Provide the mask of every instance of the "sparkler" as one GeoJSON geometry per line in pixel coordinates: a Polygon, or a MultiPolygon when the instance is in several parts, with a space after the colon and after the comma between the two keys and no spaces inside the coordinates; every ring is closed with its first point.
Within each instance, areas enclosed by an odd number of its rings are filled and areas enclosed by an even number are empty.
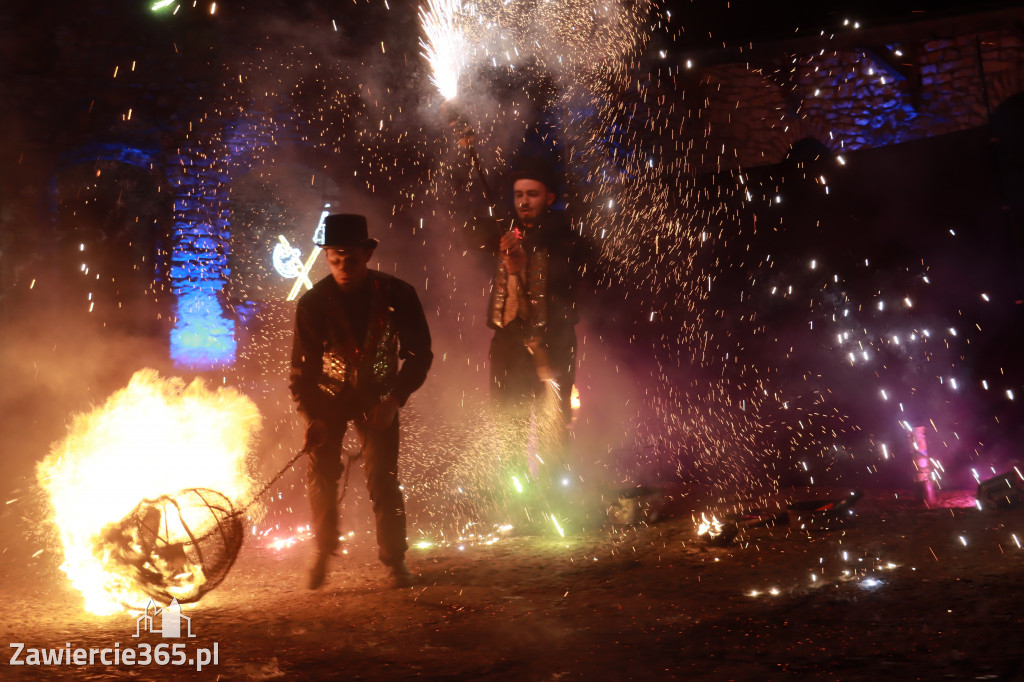
{"type": "Polygon", "coordinates": [[[458,94],[458,85],[463,65],[465,61],[466,41],[459,19],[462,8],[461,0],[429,0],[426,9],[420,6],[418,14],[426,39],[421,38],[420,44],[423,49],[422,53],[431,66],[432,74],[430,80],[435,85],[446,102],[453,100],[458,94]]]}
{"type": "Polygon", "coordinates": [[[474,146],[475,132],[462,115],[456,112],[452,103],[459,93],[459,80],[466,60],[467,40],[461,24],[462,5],[461,0],[428,0],[427,8],[420,7],[418,14],[426,39],[421,39],[422,54],[430,64],[431,70],[430,80],[437,88],[443,99],[442,109],[449,118],[449,124],[459,137],[459,145],[466,149],[474,169],[480,178],[482,189],[489,206],[495,207],[495,200],[485,173],[474,146]]]}
{"type": "Polygon", "coordinates": [[[473,143],[475,139],[475,132],[462,116],[453,112],[450,106],[443,106],[448,112],[450,126],[459,134],[459,145],[465,148],[470,158],[471,163],[479,178],[484,195],[489,207],[493,210],[496,205],[495,198],[473,143]]]}

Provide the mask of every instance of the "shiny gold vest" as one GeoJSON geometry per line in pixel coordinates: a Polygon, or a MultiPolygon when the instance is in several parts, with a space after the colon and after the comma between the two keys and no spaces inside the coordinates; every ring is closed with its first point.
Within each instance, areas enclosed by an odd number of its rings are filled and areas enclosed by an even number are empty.
{"type": "MultiPolygon", "coordinates": [[[[548,324],[548,270],[549,254],[546,248],[537,248],[527,247],[527,262],[523,284],[523,288],[528,307],[528,313],[524,318],[531,334],[540,334],[548,324]]],[[[506,268],[504,258],[499,256],[498,265],[491,292],[489,307],[489,326],[496,329],[504,326],[504,314],[509,295],[509,274],[506,268]]]]}
{"type": "Polygon", "coordinates": [[[366,336],[361,345],[357,344],[352,331],[345,316],[340,314],[336,324],[332,324],[322,357],[323,363],[319,386],[327,395],[336,396],[347,391],[355,391],[367,397],[380,397],[385,395],[393,388],[399,368],[397,331],[394,326],[388,299],[386,281],[374,277],[371,281],[371,296],[370,317],[366,336]]]}

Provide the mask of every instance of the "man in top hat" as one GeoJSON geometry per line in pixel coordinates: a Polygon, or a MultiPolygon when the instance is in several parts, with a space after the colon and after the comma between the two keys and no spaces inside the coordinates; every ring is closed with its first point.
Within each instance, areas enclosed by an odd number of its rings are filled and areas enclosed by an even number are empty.
{"type": "Polygon", "coordinates": [[[586,255],[561,212],[551,210],[557,198],[557,182],[550,167],[537,161],[524,163],[512,176],[512,194],[515,216],[510,228],[498,239],[496,267],[489,303],[487,323],[494,331],[490,349],[492,395],[506,423],[505,457],[517,472],[525,475],[526,451],[532,414],[547,485],[567,469],[568,426],[571,419],[570,399],[575,377],[577,313],[574,290],[586,255]]]}
{"type": "Polygon", "coordinates": [[[415,581],[404,560],[407,547],[404,501],[397,474],[399,428],[398,411],[424,382],[432,361],[430,332],[414,287],[398,278],[367,268],[378,241],[368,237],[366,217],[360,215],[336,214],[325,217],[323,249],[331,274],[318,282],[298,300],[289,387],[301,413],[308,421],[305,448],[309,456],[308,485],[317,553],[309,577],[309,588],[316,589],[324,583],[328,559],[338,546],[338,484],[345,465],[341,462],[341,445],[350,422],[361,438],[366,479],[375,517],[380,560],[389,567],[396,586],[407,587],[415,581]]]}

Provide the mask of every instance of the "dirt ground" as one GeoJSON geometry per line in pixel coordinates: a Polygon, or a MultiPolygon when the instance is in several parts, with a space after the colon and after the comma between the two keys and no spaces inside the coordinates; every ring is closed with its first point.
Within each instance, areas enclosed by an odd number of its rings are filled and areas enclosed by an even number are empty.
{"type": "MultiPolygon", "coordinates": [[[[697,535],[688,496],[671,490],[660,519],[649,525],[601,528],[561,538],[554,532],[506,537],[490,545],[445,546],[410,550],[409,565],[419,576],[419,585],[402,591],[390,588],[369,537],[353,537],[348,555],[336,559],[326,586],[315,593],[304,588],[308,542],[278,551],[250,541],[224,584],[197,605],[185,606],[195,637],[186,641],[187,651],[218,646],[218,662],[197,673],[191,666],[14,666],[5,659],[2,679],[173,679],[236,680],[305,679],[488,679],[529,680],[584,679],[655,679],[1018,680],[1024,673],[1024,510],[983,511],[970,506],[970,493],[944,495],[946,507],[929,509],[907,499],[907,492],[869,491],[842,526],[807,531],[788,525],[749,528],[727,547],[708,546],[697,535]]],[[[136,647],[141,642],[162,643],[158,633],[135,638],[135,619],[128,614],[101,618],[83,613],[80,600],[51,563],[11,551],[0,561],[0,624],[5,642],[40,648],[136,647]]],[[[789,491],[788,500],[827,495],[826,491],[789,491]]]]}

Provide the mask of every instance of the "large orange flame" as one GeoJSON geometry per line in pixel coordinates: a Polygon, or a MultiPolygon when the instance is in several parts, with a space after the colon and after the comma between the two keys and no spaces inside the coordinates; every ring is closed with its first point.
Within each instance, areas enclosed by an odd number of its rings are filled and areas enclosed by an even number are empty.
{"type": "Polygon", "coordinates": [[[49,497],[52,522],[56,525],[63,548],[63,570],[85,598],[85,609],[100,616],[123,611],[127,605],[144,605],[148,599],[128,575],[93,552],[104,528],[125,518],[144,499],[153,499],[189,488],[204,488],[219,491],[237,505],[244,504],[254,492],[256,482],[250,473],[252,446],[262,418],[252,400],[228,386],[210,390],[199,378],[188,385],[179,378],[161,378],[155,370],[137,371],[127,387],[114,393],[103,406],[75,416],[67,437],[55,445],[37,469],[37,478],[49,497]]]}

